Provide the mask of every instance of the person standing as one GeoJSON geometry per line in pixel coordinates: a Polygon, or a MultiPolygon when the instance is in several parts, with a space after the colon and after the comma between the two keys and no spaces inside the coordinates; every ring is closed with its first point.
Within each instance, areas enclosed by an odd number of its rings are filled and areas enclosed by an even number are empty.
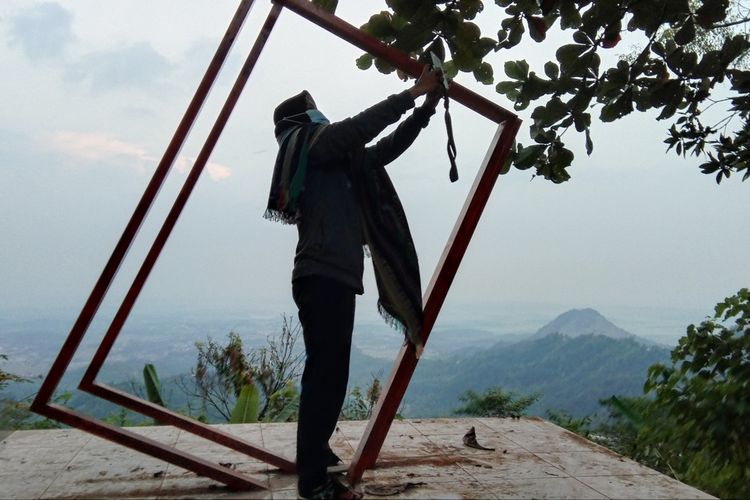
{"type": "MultiPolygon", "coordinates": [[[[416,268],[416,295],[421,294],[416,258],[403,211],[383,168],[409,148],[434,113],[443,91],[440,71],[425,71],[411,88],[384,100],[352,117],[331,124],[321,112],[309,92],[305,90],[281,103],[274,111],[275,135],[280,146],[274,170],[266,218],[297,226],[299,236],[292,275],[292,289],[303,331],[306,359],[302,377],[297,438],[298,493],[303,498],[361,498],[356,491],[327,474],[326,467],[339,461],[327,443],[334,431],[346,395],[356,296],[363,293],[364,245],[368,245],[373,253],[379,290],[388,287],[389,275],[399,274],[399,263],[388,264],[406,257],[412,271],[416,268]],[[381,248],[378,233],[398,232],[400,224],[405,229],[406,251],[391,251],[392,257],[376,258],[375,250],[381,248]],[[415,103],[419,96],[426,96],[425,101],[390,134],[373,145],[368,146],[386,127],[398,121],[415,103]]],[[[421,322],[421,295],[418,308],[421,322]]],[[[391,276],[391,282],[401,277],[391,276]]]]}

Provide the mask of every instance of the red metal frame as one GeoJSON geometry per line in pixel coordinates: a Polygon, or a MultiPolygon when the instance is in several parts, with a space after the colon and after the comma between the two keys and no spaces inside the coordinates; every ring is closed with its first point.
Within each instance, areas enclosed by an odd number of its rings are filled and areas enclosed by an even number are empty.
{"type": "MultiPolygon", "coordinates": [[[[399,51],[385,45],[342,20],[315,7],[307,0],[273,0],[273,6],[186,180],[78,387],[84,391],[266,462],[286,471],[293,472],[296,466],[292,461],[263,448],[114,388],[96,382],[96,378],[113,346],[196,184],[240,96],[281,11],[285,7],[365,51],[388,61],[395,67],[416,78],[422,72],[422,65],[399,51]]],[[[140,201],[32,404],[32,411],[219,481],[236,489],[265,488],[265,484],[194,456],[123,429],[109,425],[50,402],[53,394],[97,311],[190,130],[211,87],[255,0],[242,0],[223,39],[140,201]]],[[[423,341],[426,342],[519,127],[521,122],[514,114],[454,82],[449,91],[451,98],[498,124],[498,129],[425,294],[423,341]]],[[[348,472],[349,481],[357,483],[366,468],[373,466],[417,363],[413,349],[404,345],[397,358],[394,367],[348,472]]]]}

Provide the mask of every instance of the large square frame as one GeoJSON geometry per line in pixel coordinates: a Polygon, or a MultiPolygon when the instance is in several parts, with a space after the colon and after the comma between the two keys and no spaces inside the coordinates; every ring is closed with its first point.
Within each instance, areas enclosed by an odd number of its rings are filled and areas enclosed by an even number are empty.
{"type": "MultiPolygon", "coordinates": [[[[272,0],[272,6],[257,38],[176,199],[79,384],[80,390],[263,461],[284,471],[295,472],[294,462],[271,451],[190,418],[96,381],[97,377],[214,149],[282,10],[287,9],[361,49],[385,60],[401,71],[415,78],[421,73],[423,65],[306,0],[272,0]]],[[[116,427],[52,402],[53,395],[87,331],[179,152],[255,0],[241,0],[224,36],[138,204],[31,405],[33,411],[47,417],[223,483],[234,489],[269,488],[265,483],[123,428],[116,427]]],[[[449,89],[450,98],[496,123],[498,127],[424,295],[424,322],[422,337],[426,343],[482,213],[507,157],[521,122],[517,115],[454,82],[449,89]]],[[[401,348],[348,471],[348,479],[353,484],[359,481],[367,468],[373,467],[418,362],[413,347],[406,344],[401,348]]]]}

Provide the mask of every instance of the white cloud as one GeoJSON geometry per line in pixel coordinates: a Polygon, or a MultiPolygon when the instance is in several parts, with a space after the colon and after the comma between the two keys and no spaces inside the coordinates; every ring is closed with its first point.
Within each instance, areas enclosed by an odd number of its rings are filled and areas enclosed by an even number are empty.
{"type": "MultiPolygon", "coordinates": [[[[54,149],[70,157],[92,163],[97,162],[124,162],[141,174],[154,168],[160,159],[149,154],[145,148],[136,144],[123,141],[104,133],[88,133],[68,131],[59,131],[52,135],[51,144],[54,149]]],[[[213,181],[221,181],[231,175],[231,169],[227,166],[213,162],[208,162],[205,168],[208,175],[213,181]]],[[[181,155],[175,160],[174,167],[179,173],[185,175],[194,163],[195,159],[181,155]]]]}
{"type": "Polygon", "coordinates": [[[68,66],[66,77],[68,81],[79,83],[87,83],[95,91],[109,90],[132,87],[150,87],[163,81],[172,68],[170,62],[153,48],[149,43],[141,41],[127,46],[114,49],[93,52],[83,57],[73,64],[68,66]]]}
{"type": "Polygon", "coordinates": [[[71,27],[73,16],[68,10],[54,2],[45,2],[28,7],[10,19],[10,44],[21,48],[28,58],[32,60],[48,59],[62,56],[66,47],[74,38],[71,27]]]}
{"type": "MultiPolygon", "coordinates": [[[[231,175],[231,169],[223,164],[208,161],[205,167],[205,170],[211,179],[215,181],[223,180],[231,175]]],[[[193,165],[196,159],[184,156],[181,156],[176,159],[174,166],[177,171],[185,175],[193,165]]]]}
{"type": "Polygon", "coordinates": [[[144,148],[131,143],[125,142],[103,133],[86,133],[67,131],[60,131],[52,135],[52,147],[70,157],[89,162],[98,162],[125,161],[140,172],[144,172],[146,168],[156,163],[156,158],[149,156],[144,148]]]}
{"type": "Polygon", "coordinates": [[[224,165],[212,162],[208,162],[206,166],[207,172],[209,176],[212,180],[217,181],[224,179],[230,176],[231,172],[230,168],[224,165]]]}

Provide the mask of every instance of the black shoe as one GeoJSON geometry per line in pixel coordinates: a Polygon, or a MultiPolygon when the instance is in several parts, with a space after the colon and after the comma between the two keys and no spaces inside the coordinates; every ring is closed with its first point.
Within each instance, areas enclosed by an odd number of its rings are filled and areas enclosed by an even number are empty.
{"type": "Polygon", "coordinates": [[[327,482],[319,487],[313,489],[309,496],[305,496],[300,493],[299,497],[304,499],[319,500],[359,500],[363,498],[363,495],[355,490],[351,487],[332,476],[328,476],[327,482]]]}

